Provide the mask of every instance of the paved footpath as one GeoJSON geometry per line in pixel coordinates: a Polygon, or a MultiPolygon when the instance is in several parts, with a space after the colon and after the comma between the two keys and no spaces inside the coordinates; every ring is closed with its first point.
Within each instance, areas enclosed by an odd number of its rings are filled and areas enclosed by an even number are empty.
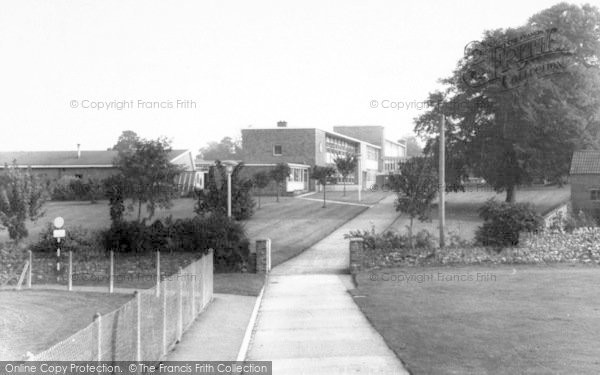
{"type": "Polygon", "coordinates": [[[385,343],[382,337],[371,325],[359,309],[347,291],[353,287],[350,277],[347,273],[349,259],[348,241],[343,238],[345,233],[355,229],[368,230],[373,225],[377,231],[387,228],[396,217],[393,205],[394,196],[390,196],[353,219],[300,255],[274,268],[270,276],[254,329],[247,360],[264,360],[273,361],[273,374],[408,374],[400,361],[385,343]]]}

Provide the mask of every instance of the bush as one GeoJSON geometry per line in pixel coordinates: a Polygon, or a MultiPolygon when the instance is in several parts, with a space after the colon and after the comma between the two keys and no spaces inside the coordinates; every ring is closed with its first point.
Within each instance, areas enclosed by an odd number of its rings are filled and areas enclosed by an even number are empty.
{"type": "Polygon", "coordinates": [[[94,203],[104,196],[104,190],[100,181],[96,179],[89,179],[85,182],[74,176],[64,176],[52,183],[51,195],[51,199],[57,201],[83,201],[88,200],[94,203]]]}
{"type": "Polygon", "coordinates": [[[527,203],[515,203],[497,202],[492,198],[485,203],[479,210],[479,215],[484,221],[483,225],[477,229],[475,237],[477,243],[485,246],[491,246],[500,249],[507,246],[516,246],[519,242],[519,234],[522,232],[537,232],[543,228],[543,218],[534,210],[533,206],[527,203]]]}
{"type": "Polygon", "coordinates": [[[562,231],[570,233],[579,228],[591,228],[599,226],[596,219],[587,215],[584,211],[580,210],[577,214],[570,212],[566,215],[562,215],[560,212],[552,221],[549,227],[550,230],[555,231],[562,231]]]}
{"type": "MultiPolygon", "coordinates": [[[[79,253],[79,255],[91,255],[98,254],[98,252],[102,251],[102,245],[99,233],[80,226],[73,226],[66,229],[66,237],[61,240],[60,246],[61,250],[66,252],[71,251],[79,253]]],[[[53,236],[54,226],[50,222],[46,224],[46,228],[40,233],[38,241],[31,245],[31,250],[38,252],[54,252],[57,248],[57,240],[53,236]]]]}
{"type": "Polygon", "coordinates": [[[196,252],[200,251],[206,254],[210,248],[215,249],[215,269],[222,271],[244,271],[247,265],[250,243],[241,224],[223,215],[211,215],[204,217],[196,217],[189,219],[181,219],[173,220],[171,216],[163,220],[156,220],[149,226],[144,222],[117,221],[107,230],[102,233],[102,241],[105,249],[126,252],[142,253],[159,249],[165,249],[172,252],[196,252]]]}

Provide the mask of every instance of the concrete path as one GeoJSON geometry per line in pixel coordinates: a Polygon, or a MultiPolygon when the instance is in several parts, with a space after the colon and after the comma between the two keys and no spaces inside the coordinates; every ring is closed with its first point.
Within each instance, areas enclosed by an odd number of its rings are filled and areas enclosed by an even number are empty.
{"type": "Polygon", "coordinates": [[[373,225],[377,231],[385,229],[396,217],[393,205],[394,196],[390,196],[349,222],[309,249],[293,259],[278,266],[272,271],[259,312],[248,354],[247,360],[264,360],[273,361],[273,374],[408,374],[400,361],[385,343],[382,337],[371,325],[346,291],[352,287],[350,276],[346,274],[348,266],[348,241],[343,238],[344,234],[356,229],[367,230],[373,225]]]}
{"type": "Polygon", "coordinates": [[[167,360],[172,361],[235,361],[237,357],[257,297],[242,296],[225,294],[214,294],[213,300],[208,306],[206,311],[199,315],[194,323],[184,334],[181,341],[177,344],[172,352],[168,355],[167,360]]]}

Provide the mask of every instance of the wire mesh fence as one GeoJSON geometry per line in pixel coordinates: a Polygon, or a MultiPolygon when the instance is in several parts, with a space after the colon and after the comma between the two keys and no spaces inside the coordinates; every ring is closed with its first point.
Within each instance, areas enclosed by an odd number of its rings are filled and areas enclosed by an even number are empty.
{"type": "Polygon", "coordinates": [[[57,361],[157,361],[164,359],[169,350],[180,340],[183,333],[211,301],[213,293],[213,249],[208,254],[172,275],[163,278],[159,285],[149,289],[138,291],[134,298],[116,310],[104,315],[97,315],[91,324],[43,352],[29,358],[30,360],[57,361]]]}

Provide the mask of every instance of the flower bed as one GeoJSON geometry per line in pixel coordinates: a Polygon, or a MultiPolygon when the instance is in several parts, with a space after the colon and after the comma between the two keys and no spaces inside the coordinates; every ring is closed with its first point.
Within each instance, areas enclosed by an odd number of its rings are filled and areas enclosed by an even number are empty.
{"type": "Polygon", "coordinates": [[[451,247],[443,249],[394,249],[390,250],[378,249],[365,249],[363,255],[360,268],[404,266],[417,266],[495,264],[534,264],[569,263],[600,264],[600,228],[584,228],[576,230],[572,233],[558,232],[544,232],[540,234],[526,236],[519,247],[504,248],[499,252],[489,247],[451,247]]]}

